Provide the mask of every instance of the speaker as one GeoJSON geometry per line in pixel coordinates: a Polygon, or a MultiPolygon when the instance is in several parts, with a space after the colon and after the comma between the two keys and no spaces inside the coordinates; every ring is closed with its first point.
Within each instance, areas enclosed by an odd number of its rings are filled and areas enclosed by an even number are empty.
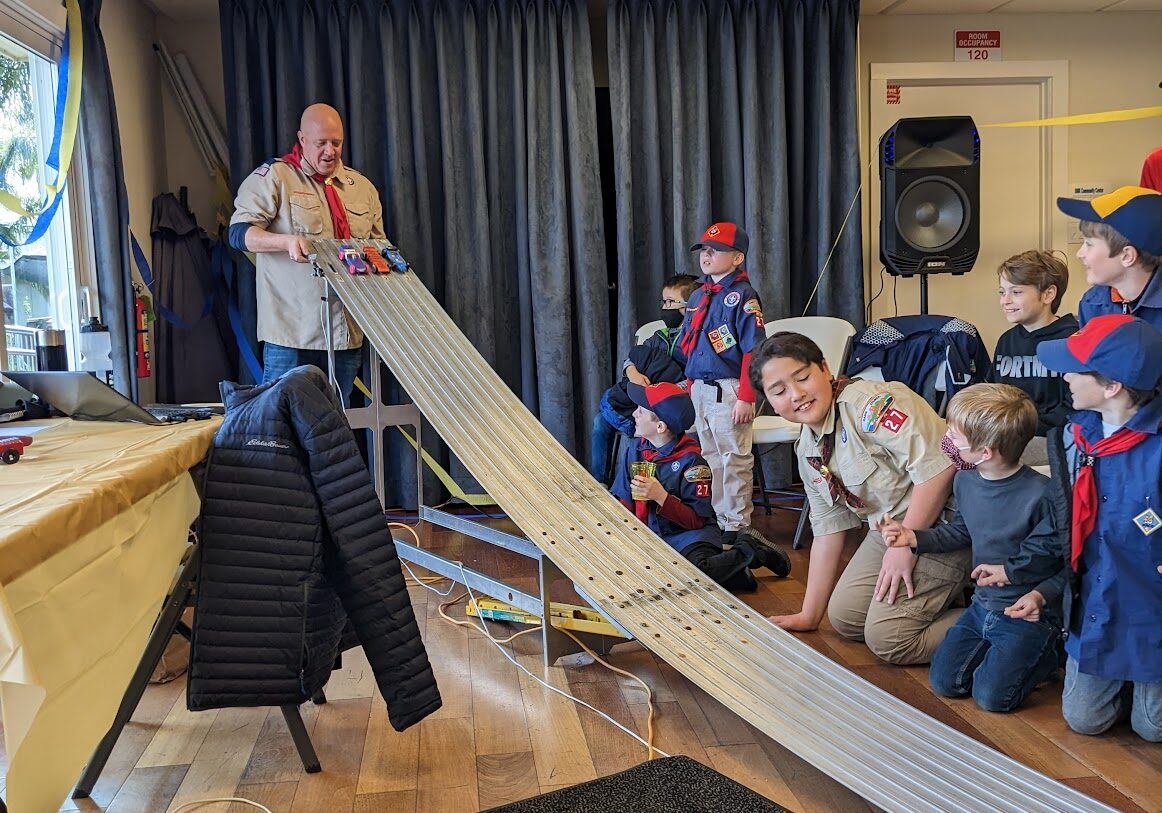
{"type": "Polygon", "coordinates": [[[971,270],[979,253],[980,157],[979,135],[971,116],[902,118],[879,139],[879,158],[881,189],[880,260],[891,274],[905,277],[940,273],[963,274],[971,270]]]}

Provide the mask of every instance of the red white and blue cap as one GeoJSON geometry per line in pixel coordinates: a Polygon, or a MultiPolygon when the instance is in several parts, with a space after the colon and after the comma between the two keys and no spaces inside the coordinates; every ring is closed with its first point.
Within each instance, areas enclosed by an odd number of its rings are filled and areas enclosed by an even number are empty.
{"type": "Polygon", "coordinates": [[[1058,208],[1067,215],[1083,221],[1106,223],[1117,231],[1135,248],[1156,255],[1162,255],[1162,193],[1145,187],[1126,186],[1089,200],[1060,197],[1056,200],[1058,208]]]}
{"type": "Polygon", "coordinates": [[[667,427],[672,433],[679,434],[686,433],[695,422],[695,410],[689,394],[684,385],[665,382],[661,382],[644,386],[629,382],[627,386],[629,397],[639,406],[654,413],[667,427]]]}
{"type": "Polygon", "coordinates": [[[1144,320],[1125,314],[1096,316],[1077,332],[1065,339],[1045,341],[1037,346],[1037,358],[1050,370],[1065,373],[1095,373],[1107,379],[1136,389],[1153,390],[1162,378],[1162,332],[1144,320]]]}
{"type": "Polygon", "coordinates": [[[749,238],[746,232],[739,226],[732,222],[716,222],[707,228],[703,233],[701,239],[690,247],[690,251],[699,251],[706,247],[710,247],[723,251],[738,251],[745,254],[749,247],[749,238]]]}

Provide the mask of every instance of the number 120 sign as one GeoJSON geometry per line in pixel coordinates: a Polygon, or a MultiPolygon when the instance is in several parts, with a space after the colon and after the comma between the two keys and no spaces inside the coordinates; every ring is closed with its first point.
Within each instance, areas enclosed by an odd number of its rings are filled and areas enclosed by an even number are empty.
{"type": "Polygon", "coordinates": [[[964,61],[1000,60],[1002,56],[1001,47],[1001,33],[998,29],[993,31],[971,30],[957,30],[955,34],[955,61],[964,61]]]}

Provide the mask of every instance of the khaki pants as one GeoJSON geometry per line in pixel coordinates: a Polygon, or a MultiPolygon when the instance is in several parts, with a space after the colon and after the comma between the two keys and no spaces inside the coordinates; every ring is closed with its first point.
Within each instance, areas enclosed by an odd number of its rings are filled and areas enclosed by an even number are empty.
{"type": "Polygon", "coordinates": [[[753,428],[751,424],[735,424],[732,415],[733,406],[737,401],[738,379],[720,379],[716,385],[700,381],[693,381],[691,393],[696,415],[695,428],[703,456],[712,472],[712,502],[721,530],[732,531],[749,526],[753,509],[753,465],[752,442],[753,428]]]}
{"type": "Polygon", "coordinates": [[[836,632],[847,638],[864,641],[876,656],[892,664],[907,665],[928,663],[937,647],[963,611],[963,591],[968,584],[972,558],[970,549],[918,556],[913,574],[914,596],[908,599],[906,589],[902,584],[893,605],[874,599],[875,587],[886,547],[878,531],[871,528],[839,579],[828,606],[829,619],[836,632]]]}

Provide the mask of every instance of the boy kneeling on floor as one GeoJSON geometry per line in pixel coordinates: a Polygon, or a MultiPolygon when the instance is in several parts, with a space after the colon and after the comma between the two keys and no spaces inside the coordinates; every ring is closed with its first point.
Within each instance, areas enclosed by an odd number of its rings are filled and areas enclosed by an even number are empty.
{"type": "Polygon", "coordinates": [[[790,573],[791,561],[781,549],[750,528],[741,530],[730,549],[724,549],[711,500],[711,472],[696,441],[686,433],[695,421],[694,406],[683,384],[661,383],[643,386],[630,382],[626,390],[637,406],[634,414],[636,442],[628,445],[619,465],[611,493],[669,545],[724,588],[736,590],[752,590],[758,587],[750,567],[763,566],[782,578],[790,573]]]}

